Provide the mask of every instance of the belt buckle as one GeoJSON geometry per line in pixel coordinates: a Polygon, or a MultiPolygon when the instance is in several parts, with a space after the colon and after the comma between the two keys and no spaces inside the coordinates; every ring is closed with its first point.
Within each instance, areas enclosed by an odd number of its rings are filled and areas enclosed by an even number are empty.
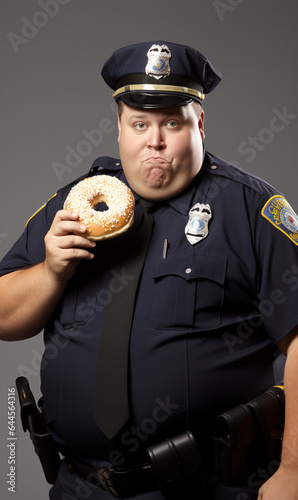
{"type": "Polygon", "coordinates": [[[111,495],[118,498],[120,497],[119,493],[115,490],[110,474],[112,471],[113,473],[113,468],[108,469],[106,468],[102,468],[97,471],[97,474],[100,480],[103,489],[111,495]]]}

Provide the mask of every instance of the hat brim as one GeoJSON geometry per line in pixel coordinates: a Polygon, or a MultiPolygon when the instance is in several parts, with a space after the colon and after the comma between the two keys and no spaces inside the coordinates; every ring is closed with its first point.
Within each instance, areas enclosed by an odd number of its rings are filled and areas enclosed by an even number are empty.
{"type": "Polygon", "coordinates": [[[134,108],[146,108],[150,109],[165,108],[171,108],[184,106],[191,103],[195,100],[201,103],[201,101],[197,99],[194,99],[189,96],[173,94],[161,93],[153,92],[155,93],[141,92],[136,93],[133,92],[129,93],[120,94],[116,99],[116,103],[120,100],[124,102],[127,105],[134,108]]]}

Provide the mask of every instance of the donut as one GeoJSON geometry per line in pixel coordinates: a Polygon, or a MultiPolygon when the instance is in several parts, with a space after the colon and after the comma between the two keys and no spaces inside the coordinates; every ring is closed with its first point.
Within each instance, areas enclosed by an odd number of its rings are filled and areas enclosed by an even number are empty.
{"type": "Polygon", "coordinates": [[[99,175],[86,178],[76,184],[70,191],[64,203],[63,208],[75,211],[79,214],[79,221],[86,225],[87,229],[87,238],[95,241],[113,238],[127,231],[133,222],[134,214],[134,197],[130,189],[121,181],[118,178],[107,175],[99,175]],[[95,206],[102,202],[106,203],[107,209],[103,211],[96,210],[95,206]]]}

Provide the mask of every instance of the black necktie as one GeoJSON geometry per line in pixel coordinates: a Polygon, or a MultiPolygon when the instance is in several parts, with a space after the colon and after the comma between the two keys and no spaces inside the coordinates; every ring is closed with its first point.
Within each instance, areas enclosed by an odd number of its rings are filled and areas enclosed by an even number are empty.
{"type": "Polygon", "coordinates": [[[129,280],[123,290],[117,294],[113,294],[113,298],[106,307],[99,347],[95,392],[95,420],[98,426],[108,439],[115,437],[129,419],[128,382],[128,364],[130,335],[137,287],[142,270],[151,236],[153,223],[153,218],[148,212],[148,203],[144,201],[141,205],[145,208],[139,219],[135,221],[134,226],[128,231],[132,233],[128,235],[129,251],[117,262],[116,267],[120,274],[125,268],[125,273],[134,278],[129,280]]]}

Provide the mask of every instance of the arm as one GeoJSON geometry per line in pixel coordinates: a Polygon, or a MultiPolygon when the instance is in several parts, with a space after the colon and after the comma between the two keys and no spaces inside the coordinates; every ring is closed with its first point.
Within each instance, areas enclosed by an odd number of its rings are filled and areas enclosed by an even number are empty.
{"type": "Polygon", "coordinates": [[[42,330],[49,319],[62,295],[69,278],[73,275],[78,264],[81,259],[92,260],[93,254],[89,251],[96,245],[84,237],[86,227],[80,224],[76,213],[66,210],[59,210],[56,215],[51,227],[44,239],[46,252],[46,257],[44,261],[30,268],[19,270],[0,277],[0,340],[19,340],[34,336],[42,330]]]}
{"type": "Polygon", "coordinates": [[[297,419],[298,411],[298,326],[285,337],[278,345],[281,351],[288,356],[285,367],[284,386],[286,402],[285,423],[281,462],[280,466],[276,473],[260,488],[259,493],[258,500],[297,500],[298,496],[298,421],[297,419]]]}

